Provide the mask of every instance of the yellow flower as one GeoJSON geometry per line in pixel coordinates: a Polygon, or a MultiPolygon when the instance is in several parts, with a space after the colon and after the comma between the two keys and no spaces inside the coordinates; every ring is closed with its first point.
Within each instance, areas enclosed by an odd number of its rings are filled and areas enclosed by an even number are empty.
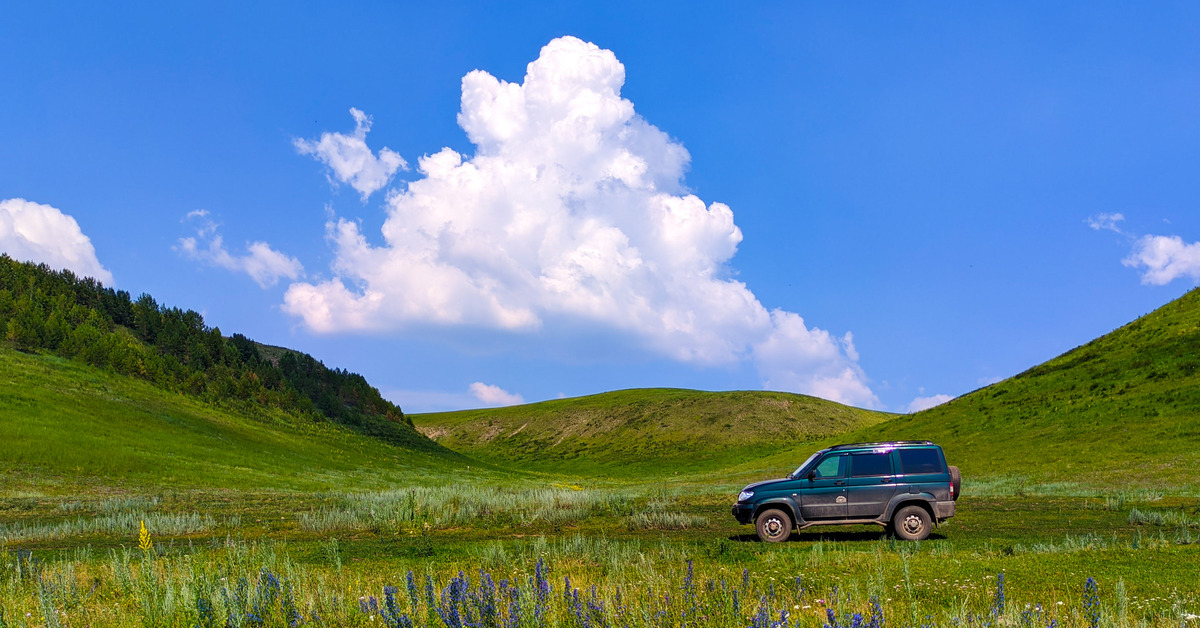
{"type": "Polygon", "coordinates": [[[152,547],[152,543],[150,535],[144,523],[144,520],[141,521],[139,536],[139,548],[145,551],[149,551],[152,547]]]}

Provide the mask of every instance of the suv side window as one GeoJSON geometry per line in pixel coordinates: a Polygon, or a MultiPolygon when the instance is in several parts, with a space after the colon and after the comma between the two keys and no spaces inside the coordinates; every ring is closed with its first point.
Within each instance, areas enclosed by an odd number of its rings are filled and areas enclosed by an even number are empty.
{"type": "Polygon", "coordinates": [[[851,454],[851,477],[887,476],[892,475],[891,455],[890,452],[851,454]]]}
{"type": "Polygon", "coordinates": [[[944,472],[941,457],[936,449],[928,448],[915,449],[899,449],[902,470],[906,474],[917,474],[940,473],[944,472]]]}
{"type": "Polygon", "coordinates": [[[843,455],[834,455],[824,458],[815,468],[816,479],[820,479],[839,478],[844,477],[845,473],[847,456],[843,455]]]}

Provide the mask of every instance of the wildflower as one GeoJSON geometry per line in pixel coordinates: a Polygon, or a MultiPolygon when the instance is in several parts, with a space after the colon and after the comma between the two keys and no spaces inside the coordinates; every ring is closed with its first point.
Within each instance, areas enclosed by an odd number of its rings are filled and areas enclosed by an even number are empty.
{"type": "Polygon", "coordinates": [[[1100,611],[1098,595],[1098,586],[1093,577],[1088,577],[1085,583],[1085,590],[1083,599],[1084,615],[1088,618],[1090,628],[1098,628],[1100,617],[1100,611]]]}
{"type": "Polygon", "coordinates": [[[153,544],[149,533],[144,523],[144,519],[140,522],[139,541],[139,548],[147,552],[151,549],[153,544]]]}
{"type": "Polygon", "coordinates": [[[993,604],[991,611],[994,616],[1002,615],[1005,611],[1006,598],[1005,591],[1005,575],[1003,571],[996,575],[996,589],[993,604]]]}

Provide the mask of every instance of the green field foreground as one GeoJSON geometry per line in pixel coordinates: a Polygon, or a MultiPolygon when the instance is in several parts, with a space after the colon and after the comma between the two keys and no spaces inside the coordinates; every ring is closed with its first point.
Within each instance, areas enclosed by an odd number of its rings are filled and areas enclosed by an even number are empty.
{"type": "Polygon", "coordinates": [[[205,491],[151,497],[78,500],[5,500],[7,510],[23,509],[25,525],[6,528],[5,552],[0,560],[0,609],[8,625],[272,625],[402,625],[399,615],[426,626],[460,625],[444,618],[456,612],[477,625],[699,625],[732,626],[770,625],[786,613],[787,625],[826,626],[833,608],[841,625],[853,625],[853,614],[882,614],[891,625],[1187,626],[1200,604],[1197,582],[1199,527],[1196,499],[1144,494],[1087,498],[963,497],[960,515],[921,544],[896,542],[874,526],[808,531],[783,544],[765,545],[726,515],[729,495],[697,486],[586,489],[489,485],[457,488],[457,502],[426,486],[380,492],[261,494],[234,499],[205,491]],[[139,522],[146,522],[150,548],[139,549],[139,522]],[[407,573],[414,573],[416,600],[408,595],[407,573]],[[390,586],[397,617],[385,615],[390,586]],[[1088,578],[1095,586],[1095,602],[1088,599],[1088,578]],[[99,521],[92,529],[70,522],[99,521]],[[754,623],[764,608],[769,622],[754,623]]]}

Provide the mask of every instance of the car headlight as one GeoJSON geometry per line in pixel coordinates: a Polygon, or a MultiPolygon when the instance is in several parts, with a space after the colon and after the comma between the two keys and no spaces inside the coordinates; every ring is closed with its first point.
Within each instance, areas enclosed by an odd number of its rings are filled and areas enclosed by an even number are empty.
{"type": "Polygon", "coordinates": [[[754,495],[753,491],[748,490],[744,490],[739,493],[738,498],[738,502],[744,502],[750,499],[754,495]]]}

